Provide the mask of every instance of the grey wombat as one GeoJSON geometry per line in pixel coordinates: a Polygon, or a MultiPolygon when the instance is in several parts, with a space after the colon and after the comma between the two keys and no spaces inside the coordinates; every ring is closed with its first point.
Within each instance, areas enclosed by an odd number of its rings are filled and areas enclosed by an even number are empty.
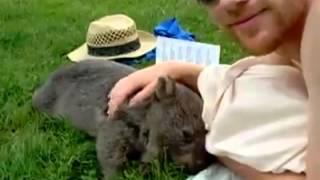
{"type": "Polygon", "coordinates": [[[33,96],[33,106],[43,112],[45,112],[51,115],[64,117],[71,120],[72,125],[92,136],[96,136],[96,129],[97,123],[106,119],[104,111],[107,107],[106,98],[107,94],[118,80],[136,70],[132,67],[110,61],[87,60],[80,63],[64,66],[52,73],[44,85],[37,90],[35,92],[33,96]]]}
{"type": "Polygon", "coordinates": [[[205,136],[206,132],[201,117],[202,102],[199,96],[186,87],[166,77],[161,77],[158,81],[155,93],[151,102],[147,105],[132,108],[124,107],[115,118],[101,123],[97,138],[97,152],[98,158],[104,172],[105,179],[112,179],[115,173],[123,167],[129,160],[134,159],[140,160],[145,163],[151,162],[155,158],[157,158],[160,153],[167,152],[175,163],[184,167],[191,173],[195,173],[207,167],[212,161],[213,157],[208,154],[205,149],[205,136]]]}
{"type": "Polygon", "coordinates": [[[92,136],[97,136],[97,156],[106,177],[110,177],[128,161],[136,159],[146,163],[158,157],[166,146],[170,155],[177,164],[184,167],[192,173],[198,172],[206,167],[211,161],[211,156],[205,151],[204,144],[206,132],[201,117],[202,102],[199,96],[186,87],[166,77],[159,78],[156,90],[151,101],[137,107],[123,107],[119,113],[112,120],[108,120],[104,112],[107,108],[106,96],[117,81],[123,77],[135,71],[132,67],[109,61],[88,60],[79,63],[60,68],[51,75],[44,85],[39,88],[35,93],[33,97],[33,105],[38,109],[51,115],[64,117],[71,121],[76,128],[86,132],[92,136]]]}

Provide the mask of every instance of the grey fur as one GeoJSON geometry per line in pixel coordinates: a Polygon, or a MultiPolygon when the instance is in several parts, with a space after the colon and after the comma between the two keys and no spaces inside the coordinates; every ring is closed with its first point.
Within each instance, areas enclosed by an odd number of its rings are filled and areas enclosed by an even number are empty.
{"type": "MultiPolygon", "coordinates": [[[[167,147],[170,155],[176,163],[186,168],[188,172],[194,174],[208,166],[211,161],[212,156],[209,155],[205,149],[205,137],[207,132],[201,117],[203,104],[200,97],[190,89],[181,84],[177,83],[169,78],[165,76],[164,78],[160,78],[158,82],[154,100],[147,115],[147,120],[149,121],[151,132],[153,131],[156,139],[154,144],[148,146],[152,147],[152,149],[156,149],[154,146],[162,147],[163,146],[167,147]]],[[[149,137],[149,141],[150,143],[153,137],[149,137]]],[[[147,149],[147,153],[151,151],[147,149]]]]}
{"type": "Polygon", "coordinates": [[[127,107],[125,104],[118,113],[112,119],[105,116],[105,111],[107,108],[106,96],[117,81],[123,77],[135,71],[132,67],[109,61],[102,61],[89,60],[70,65],[63,67],[52,73],[44,85],[39,88],[35,93],[33,97],[33,105],[38,109],[51,115],[64,117],[71,121],[75,128],[84,131],[92,136],[97,136],[96,148],[97,150],[97,157],[101,166],[106,180],[111,179],[129,160],[137,160],[147,164],[166,151],[177,164],[183,166],[191,173],[195,173],[207,167],[213,158],[206,152],[204,143],[206,131],[201,118],[202,104],[201,98],[195,93],[188,88],[166,77],[159,78],[155,92],[150,101],[137,107],[127,107]]]}
{"type": "Polygon", "coordinates": [[[183,85],[177,84],[172,80],[167,77],[160,77],[158,82],[154,96],[152,100],[149,104],[138,107],[131,108],[125,107],[113,118],[101,123],[97,138],[97,150],[98,158],[105,175],[105,180],[110,180],[130,159],[129,157],[140,160],[144,163],[149,163],[163,153],[167,152],[176,163],[186,168],[188,172],[194,174],[205,168],[211,163],[213,159],[205,150],[205,136],[206,132],[201,117],[202,102],[199,96],[183,85]],[[144,133],[148,130],[148,134],[144,133]]]}
{"type": "Polygon", "coordinates": [[[71,120],[72,125],[78,129],[84,131],[92,136],[96,136],[97,131],[96,129],[97,123],[106,119],[104,112],[107,108],[107,95],[116,82],[123,77],[135,71],[132,67],[110,61],[87,60],[80,63],[63,66],[51,74],[45,84],[38,89],[36,91],[33,96],[33,106],[42,111],[54,116],[59,116],[71,120]]]}

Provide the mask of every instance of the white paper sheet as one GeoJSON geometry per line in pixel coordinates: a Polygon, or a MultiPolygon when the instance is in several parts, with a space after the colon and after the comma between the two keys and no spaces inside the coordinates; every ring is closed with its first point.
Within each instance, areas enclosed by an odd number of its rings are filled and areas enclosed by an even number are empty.
{"type": "Polygon", "coordinates": [[[220,54],[220,46],[218,45],[214,45],[203,43],[188,41],[169,38],[159,36],[157,39],[156,62],[156,63],[165,61],[174,60],[189,62],[202,65],[208,65],[219,64],[220,54]]]}

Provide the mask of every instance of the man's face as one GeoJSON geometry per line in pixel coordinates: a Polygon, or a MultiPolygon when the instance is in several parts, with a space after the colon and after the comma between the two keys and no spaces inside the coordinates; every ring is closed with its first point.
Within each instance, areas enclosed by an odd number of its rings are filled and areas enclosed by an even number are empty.
{"type": "Polygon", "coordinates": [[[242,45],[255,54],[263,54],[268,53],[276,49],[282,43],[289,32],[296,31],[300,31],[303,27],[303,22],[307,8],[308,0],[211,0],[207,5],[209,12],[220,26],[235,37],[242,45]]]}

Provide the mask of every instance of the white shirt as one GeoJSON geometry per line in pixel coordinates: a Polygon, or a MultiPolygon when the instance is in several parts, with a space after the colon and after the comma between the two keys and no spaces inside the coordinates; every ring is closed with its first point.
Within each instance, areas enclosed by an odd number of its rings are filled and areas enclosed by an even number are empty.
{"type": "Polygon", "coordinates": [[[306,168],[305,158],[306,154],[307,138],[307,93],[301,72],[296,68],[285,65],[278,65],[262,64],[254,58],[250,58],[241,61],[232,66],[226,65],[210,66],[204,69],[201,73],[198,80],[198,85],[200,93],[204,101],[203,114],[202,114],[206,127],[209,132],[206,138],[206,147],[209,153],[219,156],[224,156],[249,166],[263,172],[281,173],[287,170],[297,173],[305,172],[306,168]]]}

